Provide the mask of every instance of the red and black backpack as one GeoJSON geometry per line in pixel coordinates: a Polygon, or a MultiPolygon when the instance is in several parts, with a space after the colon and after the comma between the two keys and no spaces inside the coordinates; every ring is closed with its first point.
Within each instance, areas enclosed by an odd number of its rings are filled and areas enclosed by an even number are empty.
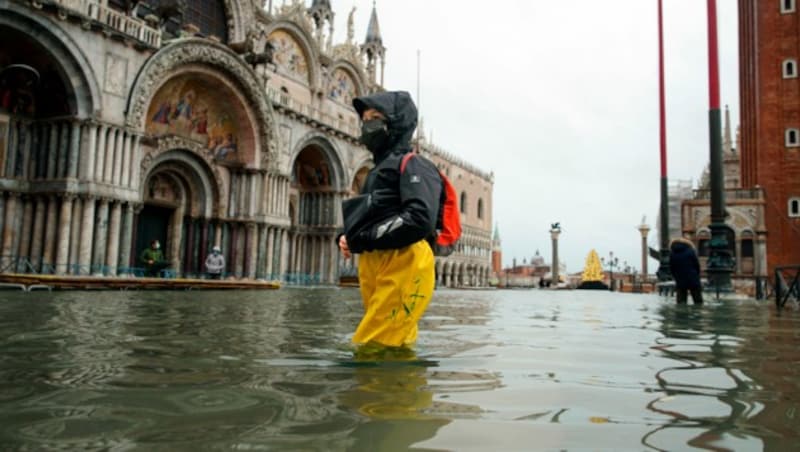
{"type": "MultiPolygon", "coordinates": [[[[461,235],[460,211],[458,204],[458,197],[455,189],[445,174],[438,170],[442,183],[442,191],[438,211],[435,235],[429,241],[435,256],[448,256],[454,252],[461,235]]],[[[403,156],[400,167],[400,175],[404,172],[407,164],[411,157],[416,154],[413,152],[409,152],[403,156]]]]}

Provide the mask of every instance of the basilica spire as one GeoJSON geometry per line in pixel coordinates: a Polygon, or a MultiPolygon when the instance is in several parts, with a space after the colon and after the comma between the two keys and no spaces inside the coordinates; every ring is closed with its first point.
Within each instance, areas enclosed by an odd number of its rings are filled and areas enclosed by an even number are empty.
{"type": "Polygon", "coordinates": [[[727,155],[733,151],[733,143],[731,131],[730,113],[727,105],[726,104],[725,113],[725,119],[723,137],[723,155],[727,155]]]}
{"type": "Polygon", "coordinates": [[[375,43],[380,46],[382,46],[382,40],[375,2],[373,2],[373,7],[368,27],[365,41],[365,45],[375,43]]]}
{"type": "Polygon", "coordinates": [[[332,47],[332,40],[334,32],[334,14],[329,0],[313,0],[311,7],[308,9],[308,13],[313,20],[315,27],[315,37],[322,51],[329,52],[332,47]],[[327,35],[325,29],[326,25],[328,26],[327,35]]]}
{"type": "Polygon", "coordinates": [[[373,1],[373,7],[365,41],[361,48],[362,57],[366,57],[366,64],[368,76],[373,84],[378,84],[377,77],[377,65],[379,59],[381,68],[380,81],[380,85],[383,85],[384,78],[385,58],[386,49],[383,45],[378,19],[376,4],[373,1]]]}

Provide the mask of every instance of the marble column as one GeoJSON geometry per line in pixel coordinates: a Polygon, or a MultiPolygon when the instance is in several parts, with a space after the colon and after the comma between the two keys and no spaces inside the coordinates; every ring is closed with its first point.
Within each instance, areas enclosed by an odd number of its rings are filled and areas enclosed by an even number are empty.
{"type": "Polygon", "coordinates": [[[131,150],[133,138],[133,135],[126,133],[124,143],[122,163],[121,168],[120,185],[124,187],[129,187],[130,185],[131,172],[130,168],[133,163],[131,157],[131,150]]]}
{"type": "MultiPolygon", "coordinates": [[[[31,239],[33,218],[34,201],[28,197],[25,197],[22,202],[23,203],[22,216],[22,225],[20,231],[19,257],[30,260],[31,239]]],[[[26,272],[30,270],[27,266],[20,263],[17,264],[17,272],[26,272]]]]}
{"type": "Polygon", "coordinates": [[[216,226],[214,232],[214,245],[222,247],[223,243],[222,242],[222,231],[223,233],[222,223],[218,221],[215,222],[216,226]]]}
{"type": "Polygon", "coordinates": [[[186,228],[186,238],[184,248],[184,274],[191,274],[196,273],[195,263],[193,259],[195,248],[195,235],[194,231],[195,221],[191,218],[187,218],[185,222],[186,228]]]}
{"type": "Polygon", "coordinates": [[[0,252],[2,259],[0,263],[0,269],[6,272],[12,272],[14,268],[7,268],[15,257],[12,248],[15,231],[14,228],[15,222],[16,208],[18,201],[18,193],[9,193],[8,197],[5,203],[4,227],[2,235],[2,252],[0,252]]]}
{"type": "Polygon", "coordinates": [[[209,220],[210,219],[204,218],[201,221],[200,241],[199,248],[199,264],[201,271],[205,272],[205,267],[204,265],[205,259],[208,254],[209,220]]]}
{"type": "Polygon", "coordinates": [[[339,256],[339,249],[334,236],[330,238],[330,242],[331,256],[329,267],[330,275],[329,279],[331,283],[336,283],[336,277],[338,268],[339,256]]]}
{"type": "Polygon", "coordinates": [[[32,230],[31,245],[29,256],[30,261],[36,271],[40,271],[41,269],[42,256],[44,244],[44,234],[47,206],[44,198],[37,198],[35,202],[35,207],[32,230]]]}
{"type": "Polygon", "coordinates": [[[79,259],[79,250],[81,231],[82,211],[83,199],[76,197],[73,201],[71,218],[72,218],[70,239],[69,260],[71,264],[70,271],[71,274],[77,274],[76,270],[79,259]]]}
{"type": "Polygon", "coordinates": [[[108,228],[109,206],[109,201],[105,199],[101,199],[96,210],[95,223],[95,234],[93,255],[92,262],[92,274],[100,276],[104,275],[104,269],[106,249],[108,240],[108,228]]]}
{"type": "MultiPolygon", "coordinates": [[[[133,228],[134,208],[131,203],[126,203],[122,213],[122,230],[121,234],[119,258],[118,265],[118,269],[126,269],[131,267],[131,251],[133,244],[133,228]]],[[[130,273],[126,273],[127,276],[130,273]]]]}
{"type": "Polygon", "coordinates": [[[275,236],[277,232],[274,228],[269,228],[267,228],[266,267],[265,271],[267,279],[273,279],[275,256],[275,236]]]}
{"type": "Polygon", "coordinates": [[[47,167],[46,178],[51,179],[57,177],[57,167],[59,147],[60,140],[59,139],[59,132],[60,128],[59,124],[54,122],[50,124],[50,135],[48,143],[49,147],[49,151],[47,155],[47,167]]]}
{"type": "Polygon", "coordinates": [[[80,151],[79,178],[82,180],[90,181],[94,179],[94,167],[98,128],[96,124],[89,122],[87,122],[83,127],[82,137],[80,151]]]}
{"type": "Polygon", "coordinates": [[[55,273],[59,275],[67,274],[69,269],[69,249],[71,233],[73,196],[67,194],[61,201],[60,212],[57,233],[56,253],[55,264],[55,273]]]}
{"type": "Polygon", "coordinates": [[[115,128],[111,128],[109,131],[106,147],[103,176],[102,181],[108,183],[112,183],[115,163],[115,158],[120,131],[115,128]]]}
{"type": "Polygon", "coordinates": [[[122,185],[124,169],[127,169],[128,165],[126,151],[128,141],[127,134],[124,130],[120,130],[118,134],[115,155],[112,181],[116,185],[122,185]]]}
{"type": "Polygon", "coordinates": [[[267,259],[268,228],[263,224],[258,225],[258,255],[256,277],[261,280],[266,279],[267,275],[266,269],[267,265],[267,259]]]}
{"type": "Polygon", "coordinates": [[[81,124],[77,121],[73,121],[71,125],[71,129],[69,149],[69,153],[67,158],[66,173],[66,177],[71,178],[78,178],[78,173],[79,155],[81,136],[81,124]]]}
{"type": "Polygon", "coordinates": [[[94,151],[95,156],[94,179],[95,182],[102,182],[103,178],[104,170],[106,149],[108,141],[109,129],[107,125],[100,125],[99,127],[97,145],[95,152],[94,151]]]}
{"type": "Polygon", "coordinates": [[[278,268],[276,272],[279,279],[286,271],[287,261],[289,257],[289,233],[286,229],[282,229],[280,233],[281,240],[280,241],[280,258],[278,261],[278,268]]]}
{"type": "Polygon", "coordinates": [[[106,265],[108,268],[108,276],[117,276],[117,268],[119,260],[121,217],[122,210],[120,202],[114,202],[111,208],[108,233],[106,257],[106,265]]]}
{"type": "Polygon", "coordinates": [[[229,223],[229,230],[230,236],[229,240],[230,258],[228,263],[227,261],[227,267],[230,268],[230,273],[235,276],[237,276],[237,262],[239,259],[239,253],[237,245],[238,239],[238,225],[235,223],[229,223]]]}
{"type": "Polygon", "coordinates": [[[56,229],[58,224],[58,199],[52,195],[48,200],[47,218],[45,224],[45,234],[43,256],[42,260],[43,264],[42,273],[51,273],[55,268],[56,229]],[[45,267],[49,264],[49,268],[45,267]]]}
{"type": "Polygon", "coordinates": [[[80,242],[78,262],[79,266],[78,274],[91,274],[92,256],[95,222],[95,208],[96,200],[90,197],[83,199],[80,242]]]}
{"type": "Polygon", "coordinates": [[[60,137],[58,161],[56,174],[56,178],[65,178],[67,174],[68,159],[70,150],[70,133],[71,125],[65,121],[60,124],[60,137]]]}
{"type": "Polygon", "coordinates": [[[247,226],[247,238],[248,238],[246,246],[248,260],[247,263],[247,278],[252,279],[256,279],[256,272],[258,252],[258,230],[255,223],[249,223],[247,226]]]}
{"type": "Polygon", "coordinates": [[[133,136],[131,155],[132,153],[132,160],[130,170],[131,173],[130,178],[130,187],[135,189],[139,187],[140,180],[139,182],[141,168],[140,164],[142,159],[141,155],[141,151],[139,143],[140,137],[138,134],[133,136]]]}

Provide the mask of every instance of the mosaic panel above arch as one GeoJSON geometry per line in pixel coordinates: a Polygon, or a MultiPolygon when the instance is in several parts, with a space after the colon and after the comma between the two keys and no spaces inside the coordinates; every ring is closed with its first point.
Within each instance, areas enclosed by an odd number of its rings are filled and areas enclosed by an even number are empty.
{"type": "Polygon", "coordinates": [[[333,72],[331,76],[328,88],[328,97],[332,100],[337,101],[349,106],[352,102],[353,98],[357,96],[356,84],[352,76],[345,70],[341,68],[336,68],[333,72]]]}
{"type": "Polygon", "coordinates": [[[253,164],[255,157],[255,142],[245,107],[236,101],[236,96],[210,77],[199,74],[184,74],[171,79],[159,89],[150,104],[147,115],[146,132],[153,136],[176,135],[196,142],[202,145],[205,150],[205,157],[218,162],[239,165],[253,164]]]}
{"type": "Polygon", "coordinates": [[[271,45],[273,49],[273,60],[277,67],[290,75],[305,81],[309,81],[309,72],[308,59],[297,40],[289,33],[283,30],[276,30],[269,34],[267,40],[271,45]]]}

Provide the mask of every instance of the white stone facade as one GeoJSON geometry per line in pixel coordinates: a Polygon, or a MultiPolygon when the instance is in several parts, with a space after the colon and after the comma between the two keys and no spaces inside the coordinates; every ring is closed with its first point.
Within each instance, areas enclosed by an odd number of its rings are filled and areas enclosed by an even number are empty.
{"type": "MultiPolygon", "coordinates": [[[[333,14],[322,1],[309,8],[299,0],[267,12],[259,1],[205,1],[225,11],[227,36],[222,40],[184,22],[181,34],[171,35],[159,28],[159,17],[115,9],[106,1],[85,0],[25,1],[0,0],[0,36],[21,43],[17,50],[4,46],[0,55],[0,185],[0,271],[87,275],[128,276],[137,274],[139,254],[152,237],[161,239],[171,270],[183,276],[201,276],[203,260],[213,245],[220,245],[227,260],[227,277],[281,280],[288,283],[331,284],[353,269],[353,263],[341,261],[334,239],[341,226],[341,201],[356,191],[372,163],[370,154],[358,143],[359,121],[349,102],[352,97],[380,90],[384,61],[381,40],[355,44],[350,19],[347,42],[333,46],[333,14]],[[13,78],[32,67],[39,74],[30,103],[23,78],[13,78]],[[51,72],[56,82],[42,86],[51,72]]],[[[436,263],[442,286],[486,286],[490,271],[493,177],[426,143],[421,148],[450,178],[468,202],[462,217],[465,231],[459,252],[436,263]]]]}

